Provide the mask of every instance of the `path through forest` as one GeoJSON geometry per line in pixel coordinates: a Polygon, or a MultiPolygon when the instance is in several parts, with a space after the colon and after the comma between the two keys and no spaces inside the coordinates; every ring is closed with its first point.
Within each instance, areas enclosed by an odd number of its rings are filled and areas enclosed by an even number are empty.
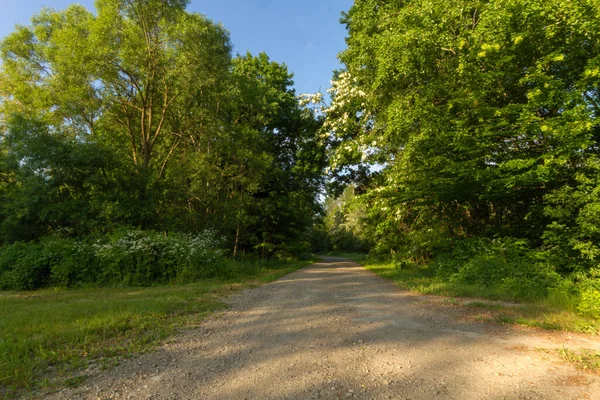
{"type": "Polygon", "coordinates": [[[407,293],[354,263],[341,259],[329,259],[295,272],[276,282],[242,292],[229,299],[231,307],[210,317],[200,326],[178,336],[153,353],[128,360],[110,371],[94,373],[82,387],[57,392],[52,398],[129,399],[383,399],[600,399],[600,377],[581,372],[559,360],[554,354],[555,348],[599,348],[600,342],[589,337],[471,322],[460,318],[454,307],[443,307],[425,297],[407,293]]]}

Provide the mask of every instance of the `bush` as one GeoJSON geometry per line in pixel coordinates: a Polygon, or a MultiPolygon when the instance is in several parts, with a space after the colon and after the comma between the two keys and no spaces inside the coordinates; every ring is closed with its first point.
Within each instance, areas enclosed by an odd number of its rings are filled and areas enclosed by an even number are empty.
{"type": "Polygon", "coordinates": [[[566,277],[561,276],[547,260],[543,252],[530,250],[524,241],[512,238],[495,239],[474,238],[457,241],[452,251],[438,256],[434,263],[438,275],[453,282],[498,288],[501,292],[510,295],[516,300],[533,300],[544,299],[549,305],[593,318],[600,318],[600,268],[592,269],[572,274],[566,277]]]}
{"type": "Polygon", "coordinates": [[[577,285],[571,278],[565,278],[558,281],[557,285],[548,289],[548,295],[546,301],[547,304],[553,307],[573,312],[577,312],[578,305],[580,301],[580,293],[577,285]]]}
{"type": "Polygon", "coordinates": [[[577,173],[572,186],[564,186],[548,194],[545,199],[547,203],[544,213],[552,219],[552,223],[547,226],[543,236],[545,247],[543,255],[556,265],[559,271],[565,273],[590,270],[599,264],[600,256],[600,195],[600,165],[590,164],[586,173],[577,173]]]}
{"type": "Polygon", "coordinates": [[[0,289],[29,290],[51,285],[69,287],[87,284],[151,285],[157,283],[186,282],[218,275],[224,260],[225,252],[222,248],[223,240],[212,230],[206,230],[197,235],[173,234],[168,236],[154,231],[144,231],[121,229],[108,236],[103,237],[93,242],[61,238],[46,238],[39,242],[17,243],[0,247],[0,289]]]}
{"type": "Polygon", "coordinates": [[[100,270],[98,258],[91,243],[81,242],[71,239],[67,239],[47,238],[40,243],[50,260],[50,277],[49,281],[52,286],[70,287],[87,284],[92,284],[97,282],[100,270]]]}
{"type": "Polygon", "coordinates": [[[549,294],[548,289],[557,285],[562,278],[546,263],[540,262],[534,258],[525,241],[512,238],[505,238],[492,240],[484,238],[475,238],[458,241],[451,252],[439,255],[435,261],[437,268],[438,275],[456,282],[491,287],[499,287],[505,292],[514,294],[515,299],[528,300],[543,298],[549,294]]]}
{"type": "Polygon", "coordinates": [[[29,290],[41,287],[47,285],[50,279],[51,261],[47,254],[45,254],[43,246],[39,244],[28,244],[20,242],[1,248],[0,253],[0,289],[29,290]]]}
{"type": "Polygon", "coordinates": [[[577,280],[577,286],[579,290],[580,296],[577,310],[579,314],[595,318],[600,318],[600,269],[596,268],[591,270],[585,274],[582,273],[574,275],[577,280]]]}
{"type": "Polygon", "coordinates": [[[174,281],[190,281],[201,278],[211,277],[217,275],[219,263],[223,261],[225,251],[221,249],[223,240],[217,237],[216,232],[211,230],[206,230],[197,235],[175,234],[167,236],[161,233],[153,231],[141,231],[121,230],[114,234],[105,242],[99,241],[94,246],[100,265],[101,274],[100,278],[101,282],[110,283],[118,282],[128,285],[149,285],[155,283],[166,283],[174,281]]]}

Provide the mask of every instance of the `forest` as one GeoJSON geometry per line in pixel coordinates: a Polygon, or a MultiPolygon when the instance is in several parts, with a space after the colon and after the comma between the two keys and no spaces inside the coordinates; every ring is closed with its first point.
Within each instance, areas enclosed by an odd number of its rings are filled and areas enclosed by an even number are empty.
{"type": "Polygon", "coordinates": [[[2,42],[0,153],[0,289],[34,289],[39,287],[121,283],[139,285],[188,281],[212,275],[226,257],[284,258],[311,255],[310,231],[321,210],[316,197],[322,185],[325,162],[324,141],[317,136],[322,119],[297,102],[291,74],[285,65],[271,61],[266,54],[233,56],[228,31],[201,14],[186,12],[187,0],[98,1],[96,14],[76,4],[63,11],[45,10],[33,17],[29,26],[20,26],[2,42]]]}
{"type": "Polygon", "coordinates": [[[0,56],[0,289],[14,290],[91,285],[150,285],[192,281],[217,275],[229,261],[308,258],[314,253],[333,251],[368,251],[370,257],[390,261],[396,269],[427,269],[440,279],[487,288],[502,288],[518,299],[569,298],[579,313],[600,318],[600,4],[594,0],[561,1],[555,0],[357,0],[341,19],[347,30],[347,48],[338,55],[343,67],[334,73],[328,93],[296,94],[292,71],[263,53],[233,55],[228,30],[203,15],[186,11],[187,0],[98,0],[96,13],[75,4],[62,11],[44,10],[1,41],[0,56]]]}

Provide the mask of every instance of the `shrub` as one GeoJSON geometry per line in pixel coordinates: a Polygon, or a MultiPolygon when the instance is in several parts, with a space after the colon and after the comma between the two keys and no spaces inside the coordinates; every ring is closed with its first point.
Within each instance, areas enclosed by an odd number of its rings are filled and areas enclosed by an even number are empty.
{"type": "Polygon", "coordinates": [[[577,285],[579,289],[580,295],[579,303],[576,310],[582,315],[600,319],[600,269],[596,268],[591,270],[586,274],[577,274],[575,276],[578,281],[577,285]]]}
{"type": "Polygon", "coordinates": [[[51,261],[50,266],[50,285],[57,286],[69,287],[86,284],[91,284],[97,282],[99,274],[99,265],[98,258],[91,244],[70,239],[64,239],[49,238],[42,240],[41,245],[51,261]]]}
{"type": "Polygon", "coordinates": [[[13,244],[5,246],[0,249],[0,289],[29,290],[41,287],[47,285],[50,280],[51,262],[42,245],[18,242],[13,244]]]}
{"type": "Polygon", "coordinates": [[[94,246],[100,262],[100,268],[102,272],[101,281],[106,282],[119,282],[129,285],[147,285],[155,283],[165,283],[173,281],[187,281],[214,276],[217,272],[218,264],[224,259],[224,252],[221,248],[223,239],[218,238],[215,231],[206,230],[197,235],[178,234],[166,235],[153,231],[141,231],[123,230],[115,233],[105,242],[99,242],[94,246]]]}
{"type": "Polygon", "coordinates": [[[497,239],[475,238],[458,241],[451,252],[442,254],[436,258],[436,263],[438,274],[443,277],[455,282],[491,287],[492,286],[501,288],[504,292],[513,294],[516,299],[536,299],[546,297],[548,293],[548,289],[557,285],[561,278],[549,264],[540,262],[534,258],[525,241],[513,238],[507,238],[497,239]]]}
{"type": "Polygon", "coordinates": [[[223,241],[214,230],[206,230],[196,235],[191,235],[176,233],[168,236],[154,231],[142,231],[127,229],[121,229],[94,242],[52,237],[44,238],[41,242],[17,243],[0,247],[0,289],[25,290],[38,288],[50,285],[70,287],[87,284],[151,285],[156,283],[185,282],[219,275],[223,263],[225,252],[222,248],[223,241]]]}

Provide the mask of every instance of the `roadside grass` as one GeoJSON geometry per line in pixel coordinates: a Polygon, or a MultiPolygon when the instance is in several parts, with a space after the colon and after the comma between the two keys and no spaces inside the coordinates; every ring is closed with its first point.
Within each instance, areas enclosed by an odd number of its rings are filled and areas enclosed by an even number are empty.
{"type": "Polygon", "coordinates": [[[84,371],[88,366],[95,365],[105,369],[117,364],[120,359],[149,350],[180,328],[197,324],[210,312],[225,307],[221,297],[239,290],[275,280],[293,271],[310,264],[310,260],[295,262],[273,262],[238,265],[234,276],[210,279],[188,284],[147,287],[91,288],[71,290],[61,289],[49,289],[30,292],[0,292],[0,398],[11,398],[29,391],[79,385],[86,379],[84,371]]]}
{"type": "Polygon", "coordinates": [[[500,287],[490,287],[451,282],[444,280],[438,276],[433,268],[426,266],[422,267],[413,265],[401,267],[394,263],[374,260],[370,259],[363,254],[353,253],[346,253],[344,256],[357,262],[379,275],[396,283],[401,288],[422,294],[464,298],[482,299],[513,303],[511,304],[478,302],[457,302],[475,311],[485,309],[485,314],[479,315],[478,319],[508,324],[514,324],[540,328],[548,330],[559,330],[592,334],[600,334],[600,320],[579,315],[575,311],[572,300],[568,298],[553,297],[532,301],[523,301],[519,293],[500,287]]]}
{"type": "Polygon", "coordinates": [[[563,347],[563,348],[557,350],[560,357],[576,366],[576,368],[589,372],[597,374],[600,374],[600,350],[581,349],[576,351],[568,349],[563,347]]]}

